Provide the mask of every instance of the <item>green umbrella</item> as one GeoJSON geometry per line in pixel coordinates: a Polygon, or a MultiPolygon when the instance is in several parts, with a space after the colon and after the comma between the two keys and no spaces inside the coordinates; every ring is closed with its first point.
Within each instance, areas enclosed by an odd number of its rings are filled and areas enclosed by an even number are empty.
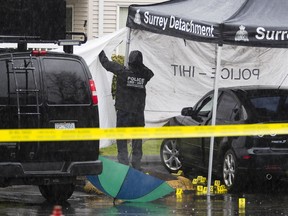
{"type": "Polygon", "coordinates": [[[87,176],[88,180],[98,189],[104,193],[116,199],[133,202],[147,202],[155,200],[169,194],[175,190],[164,181],[139,171],[131,167],[113,161],[104,157],[100,156],[99,157],[103,164],[103,170],[101,175],[95,176],[87,176]]]}

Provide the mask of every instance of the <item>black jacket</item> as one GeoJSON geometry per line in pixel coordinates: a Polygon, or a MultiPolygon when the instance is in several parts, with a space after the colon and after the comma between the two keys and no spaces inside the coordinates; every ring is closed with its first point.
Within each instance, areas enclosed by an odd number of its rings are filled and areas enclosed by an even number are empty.
{"type": "Polygon", "coordinates": [[[129,56],[129,68],[123,66],[118,63],[109,60],[103,50],[99,55],[99,59],[103,67],[107,70],[117,75],[116,98],[115,106],[117,110],[121,110],[134,113],[144,112],[145,107],[146,93],[146,89],[145,87],[147,83],[154,75],[152,71],[143,64],[143,59],[141,51],[132,51],[129,56]]]}

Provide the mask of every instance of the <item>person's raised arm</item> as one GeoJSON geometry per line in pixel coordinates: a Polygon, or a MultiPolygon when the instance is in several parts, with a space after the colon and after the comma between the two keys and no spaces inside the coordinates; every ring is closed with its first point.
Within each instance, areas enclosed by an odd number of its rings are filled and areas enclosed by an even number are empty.
{"type": "Polygon", "coordinates": [[[99,55],[99,59],[102,65],[106,70],[111,72],[117,75],[122,72],[124,68],[125,67],[120,64],[116,62],[112,61],[109,60],[106,55],[104,51],[102,50],[99,55]]]}
{"type": "Polygon", "coordinates": [[[154,74],[151,69],[150,69],[143,64],[144,65],[142,65],[146,73],[147,79],[148,82],[154,75],[154,74]]]}

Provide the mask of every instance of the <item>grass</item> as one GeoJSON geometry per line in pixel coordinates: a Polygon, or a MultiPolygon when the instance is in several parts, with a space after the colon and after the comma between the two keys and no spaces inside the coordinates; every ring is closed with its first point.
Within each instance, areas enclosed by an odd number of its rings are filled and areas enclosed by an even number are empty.
{"type": "MultiPolygon", "coordinates": [[[[144,140],[143,143],[143,155],[159,155],[160,153],[160,148],[162,141],[162,139],[150,139],[148,140],[144,140]]],[[[114,143],[110,146],[105,148],[101,148],[100,150],[100,154],[104,156],[116,156],[117,154],[117,147],[116,143],[114,143]]],[[[129,141],[128,148],[129,153],[131,150],[131,146],[129,141]]]]}

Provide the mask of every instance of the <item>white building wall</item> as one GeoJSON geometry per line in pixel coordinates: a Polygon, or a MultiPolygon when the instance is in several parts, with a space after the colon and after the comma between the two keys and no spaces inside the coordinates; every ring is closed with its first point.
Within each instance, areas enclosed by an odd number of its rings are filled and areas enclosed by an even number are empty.
{"type": "Polygon", "coordinates": [[[132,4],[148,4],[162,2],[165,0],[66,0],[66,5],[72,5],[74,9],[73,31],[78,31],[82,32],[84,31],[87,33],[88,39],[94,38],[98,38],[100,36],[110,33],[114,32],[119,29],[119,20],[120,16],[119,7],[127,7],[132,4]],[[87,19],[87,25],[85,29],[83,26],[87,19]]]}
{"type": "MultiPolygon", "coordinates": [[[[96,38],[98,37],[99,27],[99,20],[100,22],[101,24],[101,18],[99,19],[99,16],[104,17],[100,15],[103,13],[100,10],[99,12],[99,7],[101,8],[103,4],[104,0],[89,0],[92,1],[92,2],[93,7],[92,10],[90,10],[92,14],[91,15],[89,21],[91,25],[91,35],[90,33],[89,38],[96,38]]],[[[102,23],[102,25],[100,25],[101,26],[104,24],[102,23]]]]}
{"type": "Polygon", "coordinates": [[[148,4],[162,2],[165,0],[135,0],[131,1],[123,0],[93,0],[95,9],[93,11],[93,37],[97,37],[110,33],[114,32],[119,29],[119,8],[122,7],[127,7],[132,4],[148,4]],[[100,26],[100,30],[99,27],[98,21],[99,19],[99,15],[104,17],[100,17],[100,20],[103,20],[103,26],[100,26]],[[102,8],[104,10],[99,12],[99,2],[103,4],[102,8]]]}
{"type": "Polygon", "coordinates": [[[89,9],[88,4],[89,6],[89,0],[66,0],[66,5],[72,6],[73,10],[73,17],[72,24],[73,22],[73,27],[72,31],[75,32],[83,32],[87,33],[88,23],[88,19],[89,9]],[[84,25],[86,21],[86,28],[84,25]]]}

